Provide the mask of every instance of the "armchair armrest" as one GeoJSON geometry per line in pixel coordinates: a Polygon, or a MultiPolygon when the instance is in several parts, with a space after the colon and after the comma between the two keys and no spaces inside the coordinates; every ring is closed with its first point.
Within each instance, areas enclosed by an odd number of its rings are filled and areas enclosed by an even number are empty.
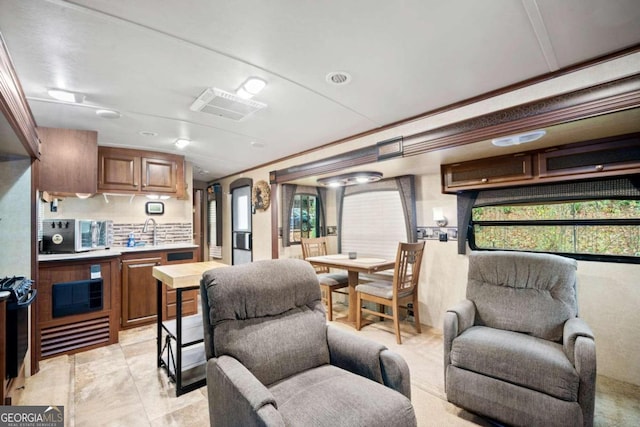
{"type": "Polygon", "coordinates": [[[355,334],[347,332],[328,324],[327,331],[327,338],[331,364],[382,384],[401,393],[410,399],[410,375],[407,363],[400,355],[389,350],[385,346],[355,334]]]}
{"type": "Polygon", "coordinates": [[[594,336],[593,333],[587,324],[582,319],[575,317],[577,318],[571,318],[565,322],[563,332],[563,348],[566,355],[575,367],[576,362],[576,342],[579,336],[594,340],[594,336]]]}
{"type": "Polygon", "coordinates": [[[565,322],[563,333],[563,348],[566,355],[574,366],[579,376],[579,388],[578,401],[582,409],[585,426],[591,427],[593,423],[595,400],[596,374],[596,355],[595,342],[593,333],[587,324],[581,318],[572,318],[565,322]]]}
{"type": "Polygon", "coordinates": [[[450,363],[450,354],[453,340],[468,328],[474,325],[476,310],[475,305],[471,300],[465,299],[460,302],[453,307],[447,310],[444,317],[443,327],[444,355],[444,368],[445,388],[446,390],[446,374],[447,368],[450,363]]]}
{"type": "MultiPolygon", "coordinates": [[[[445,352],[450,351],[453,339],[470,327],[474,325],[476,311],[474,303],[472,301],[465,299],[449,309],[445,313],[443,329],[444,338],[445,352]]],[[[449,363],[447,356],[445,359],[445,366],[449,363]]]]}
{"type": "Polygon", "coordinates": [[[284,422],[277,410],[277,404],[271,392],[244,366],[235,358],[224,355],[218,358],[212,358],[206,363],[210,421],[211,425],[234,426],[284,426],[284,422]]]}

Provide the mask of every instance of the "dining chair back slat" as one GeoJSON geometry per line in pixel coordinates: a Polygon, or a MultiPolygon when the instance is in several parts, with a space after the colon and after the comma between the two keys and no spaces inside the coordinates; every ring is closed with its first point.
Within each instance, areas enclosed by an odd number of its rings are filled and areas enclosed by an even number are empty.
{"type": "MultiPolygon", "coordinates": [[[[333,305],[332,292],[343,293],[347,293],[339,290],[348,287],[348,275],[345,273],[331,273],[329,267],[314,265],[315,272],[316,272],[321,290],[323,294],[323,300],[327,306],[327,316],[329,321],[333,321],[333,305]]],[[[305,260],[310,257],[327,255],[327,244],[325,236],[317,238],[301,238],[302,255],[305,260]]]]}
{"type": "Polygon", "coordinates": [[[397,343],[401,345],[401,339],[399,321],[399,308],[408,308],[407,304],[411,302],[416,332],[421,333],[419,316],[418,295],[418,287],[421,267],[424,251],[425,241],[415,243],[399,243],[397,251],[394,273],[392,282],[384,281],[376,281],[356,286],[357,306],[356,329],[360,330],[362,323],[362,313],[372,314],[393,320],[397,343]],[[370,310],[362,305],[365,300],[379,305],[379,311],[370,310]],[[391,314],[387,314],[381,307],[390,307],[391,314]]]}

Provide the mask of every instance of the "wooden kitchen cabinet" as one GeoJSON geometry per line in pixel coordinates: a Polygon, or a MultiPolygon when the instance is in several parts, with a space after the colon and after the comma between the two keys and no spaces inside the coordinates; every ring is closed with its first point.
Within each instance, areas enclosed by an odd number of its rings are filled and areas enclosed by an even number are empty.
{"type": "Polygon", "coordinates": [[[511,186],[540,184],[561,181],[589,179],[640,173],[640,132],[601,139],[574,143],[525,152],[507,156],[494,157],[443,165],[441,167],[443,193],[454,193],[465,190],[479,190],[511,186]]]}
{"type": "Polygon", "coordinates": [[[185,185],[184,180],[184,157],[172,154],[147,151],[108,147],[98,147],[98,191],[105,193],[111,192],[129,194],[161,194],[174,196],[180,198],[184,196],[185,185]]]}
{"type": "MultiPolygon", "coordinates": [[[[151,251],[131,252],[122,255],[122,273],[121,283],[122,287],[121,298],[121,327],[125,329],[157,322],[157,281],[152,275],[152,268],[157,265],[166,265],[195,262],[196,248],[165,251],[151,251]]],[[[176,291],[163,286],[162,305],[162,320],[174,319],[176,315],[176,291]]],[[[184,316],[196,314],[198,310],[197,300],[198,290],[183,292],[182,312],[184,316]]]]}
{"type": "Polygon", "coordinates": [[[532,164],[532,156],[529,154],[517,154],[494,158],[477,160],[446,165],[442,166],[443,185],[445,192],[453,192],[472,188],[491,187],[510,185],[515,181],[519,181],[528,180],[533,178],[532,164]]]}
{"type": "Polygon", "coordinates": [[[539,175],[541,179],[560,177],[564,179],[569,179],[574,177],[583,178],[594,176],[616,175],[640,172],[640,134],[634,134],[621,138],[610,138],[585,144],[575,144],[570,146],[546,150],[538,154],[539,164],[539,175]]]}
{"type": "Polygon", "coordinates": [[[74,195],[78,193],[84,193],[93,194],[97,192],[97,181],[96,162],[98,154],[97,132],[80,130],[38,127],[37,131],[41,141],[41,153],[39,169],[38,188],[43,191],[63,195],[74,195]]]}
{"type": "Polygon", "coordinates": [[[122,279],[121,326],[124,328],[129,328],[151,323],[156,321],[157,310],[156,297],[156,282],[152,275],[152,270],[154,266],[161,265],[161,257],[153,257],[151,258],[131,259],[122,261],[122,279]]]}

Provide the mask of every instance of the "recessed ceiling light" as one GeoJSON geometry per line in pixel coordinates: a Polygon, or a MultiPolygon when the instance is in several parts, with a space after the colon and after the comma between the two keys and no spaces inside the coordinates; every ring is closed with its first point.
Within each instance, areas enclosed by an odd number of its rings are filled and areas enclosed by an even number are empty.
{"type": "Polygon", "coordinates": [[[252,147],[257,148],[263,148],[265,146],[264,143],[255,141],[251,141],[250,144],[252,147]]]}
{"type": "Polygon", "coordinates": [[[47,91],[50,96],[55,99],[66,102],[77,103],[82,103],[85,97],[83,94],[77,93],[72,92],[59,89],[51,89],[47,91]]]}
{"type": "Polygon", "coordinates": [[[153,137],[158,136],[158,134],[157,132],[149,131],[139,131],[139,134],[143,136],[149,137],[153,137]]]}
{"type": "Polygon", "coordinates": [[[498,138],[492,140],[492,144],[496,146],[501,147],[517,145],[530,142],[537,140],[541,138],[546,134],[546,130],[538,130],[534,131],[498,138]]]}
{"type": "Polygon", "coordinates": [[[186,147],[191,141],[187,139],[183,138],[180,138],[175,141],[175,145],[178,149],[182,149],[186,147]]]}
{"type": "Polygon", "coordinates": [[[336,72],[331,72],[326,75],[326,81],[331,84],[338,85],[344,85],[350,83],[352,78],[350,74],[346,72],[342,71],[334,71],[336,72]]]}
{"type": "Polygon", "coordinates": [[[106,109],[98,109],[95,114],[102,118],[112,119],[116,119],[121,117],[121,115],[118,111],[106,109]]]}

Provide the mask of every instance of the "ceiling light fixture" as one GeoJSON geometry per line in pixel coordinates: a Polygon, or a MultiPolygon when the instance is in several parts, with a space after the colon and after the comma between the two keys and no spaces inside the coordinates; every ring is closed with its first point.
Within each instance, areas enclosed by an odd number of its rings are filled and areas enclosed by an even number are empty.
{"type": "Polygon", "coordinates": [[[82,103],[86,97],[80,93],[76,93],[59,89],[49,89],[48,94],[53,98],[61,101],[73,103],[82,103]]]}
{"type": "Polygon", "coordinates": [[[250,99],[261,91],[266,87],[267,83],[265,80],[255,77],[250,77],[236,91],[236,95],[243,99],[250,99]]]}
{"type": "Polygon", "coordinates": [[[183,149],[188,145],[189,145],[191,141],[189,139],[181,138],[180,138],[175,141],[175,146],[179,149],[183,149]]]}
{"type": "Polygon", "coordinates": [[[546,134],[546,130],[537,130],[534,131],[493,139],[491,143],[495,146],[501,147],[517,145],[530,142],[535,141],[541,138],[546,134]]]}
{"type": "Polygon", "coordinates": [[[102,118],[111,119],[116,119],[121,117],[121,115],[118,111],[106,109],[98,109],[95,114],[102,118]]]}
{"type": "Polygon", "coordinates": [[[317,183],[324,186],[335,187],[369,183],[379,181],[383,177],[382,173],[367,171],[362,172],[355,172],[332,177],[321,178],[317,180],[317,183]]]}

